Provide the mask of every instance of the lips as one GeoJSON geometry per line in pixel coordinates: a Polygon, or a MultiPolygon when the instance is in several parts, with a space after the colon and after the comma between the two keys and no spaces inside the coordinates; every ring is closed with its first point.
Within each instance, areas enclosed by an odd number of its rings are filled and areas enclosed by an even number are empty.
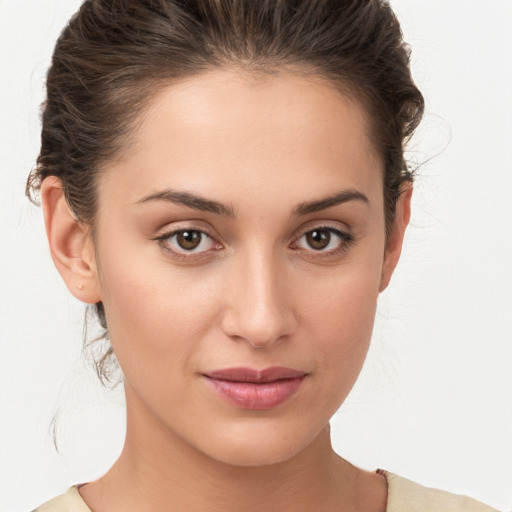
{"type": "Polygon", "coordinates": [[[290,398],[298,391],[307,374],[306,372],[284,367],[272,367],[261,370],[240,367],[218,370],[204,374],[206,382],[219,396],[231,404],[244,409],[259,410],[266,410],[276,407],[290,398]]]}

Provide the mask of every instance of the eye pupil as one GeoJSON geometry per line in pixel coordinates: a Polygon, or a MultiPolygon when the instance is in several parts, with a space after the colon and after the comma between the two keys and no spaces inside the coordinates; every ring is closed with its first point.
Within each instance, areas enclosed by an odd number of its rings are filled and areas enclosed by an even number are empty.
{"type": "Polygon", "coordinates": [[[175,236],[177,236],[176,240],[179,245],[182,249],[188,250],[192,250],[198,247],[201,241],[201,236],[200,232],[196,231],[181,231],[175,236]]]}
{"type": "Polygon", "coordinates": [[[330,232],[327,230],[322,230],[318,229],[310,232],[306,235],[307,242],[311,248],[315,250],[319,250],[323,249],[328,246],[330,242],[331,236],[330,232]]]}

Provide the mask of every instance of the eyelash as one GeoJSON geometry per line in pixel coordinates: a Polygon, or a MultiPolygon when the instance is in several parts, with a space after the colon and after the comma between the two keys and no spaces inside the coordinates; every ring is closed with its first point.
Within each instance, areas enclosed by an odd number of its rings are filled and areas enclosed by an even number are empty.
{"type": "Polygon", "coordinates": [[[333,258],[340,255],[349,249],[355,241],[354,237],[349,233],[328,225],[319,225],[302,233],[300,237],[296,238],[295,244],[300,240],[313,232],[318,231],[329,232],[331,236],[333,234],[340,239],[339,246],[333,249],[327,251],[321,250],[316,250],[312,248],[303,250],[310,253],[307,257],[316,259],[323,258],[333,258]]]}
{"type": "MultiPolygon", "coordinates": [[[[208,257],[211,251],[219,251],[223,246],[215,240],[215,238],[202,229],[182,228],[165,233],[154,238],[162,249],[171,254],[174,258],[191,261],[208,257]],[[198,233],[203,237],[205,236],[218,246],[217,248],[198,252],[196,253],[183,249],[184,252],[180,252],[169,247],[169,240],[178,235],[186,232],[198,233]]],[[[319,225],[302,233],[299,237],[295,238],[294,244],[314,231],[326,231],[334,235],[340,239],[340,244],[337,248],[326,251],[322,250],[293,248],[294,251],[304,251],[312,253],[308,257],[316,259],[323,258],[335,257],[340,255],[351,247],[355,241],[354,237],[350,234],[337,228],[326,225],[319,225]]]]}
{"type": "MultiPolygon", "coordinates": [[[[202,237],[206,237],[212,240],[212,242],[221,247],[213,250],[218,250],[223,246],[214,240],[216,239],[205,231],[201,229],[187,228],[179,228],[181,229],[176,229],[170,232],[165,233],[154,238],[162,249],[169,253],[175,258],[182,260],[192,261],[206,257],[211,250],[208,250],[195,253],[191,251],[187,251],[183,249],[183,253],[173,249],[169,246],[169,240],[181,233],[189,232],[192,233],[199,233],[202,237]]],[[[200,243],[202,243],[202,238],[200,243]]]]}

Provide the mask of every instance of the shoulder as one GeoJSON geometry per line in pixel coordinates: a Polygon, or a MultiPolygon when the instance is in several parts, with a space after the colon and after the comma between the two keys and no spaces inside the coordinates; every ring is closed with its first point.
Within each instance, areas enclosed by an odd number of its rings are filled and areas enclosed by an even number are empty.
{"type": "Polygon", "coordinates": [[[63,494],[49,501],[37,508],[31,512],[91,512],[91,511],[80,496],[77,486],[72,486],[63,494]]]}
{"type": "Polygon", "coordinates": [[[497,510],[469,497],[454,494],[439,490],[425,487],[406,479],[385,471],[380,472],[387,477],[388,485],[388,503],[386,512],[497,512],[497,510]]]}
{"type": "MultiPolygon", "coordinates": [[[[386,471],[380,471],[386,478],[388,482],[388,501],[386,512],[497,512],[496,510],[473,499],[439,490],[424,487],[411,481],[386,471]]],[[[51,500],[37,508],[32,512],[91,512],[79,494],[77,486],[69,487],[67,492],[51,500]]]]}

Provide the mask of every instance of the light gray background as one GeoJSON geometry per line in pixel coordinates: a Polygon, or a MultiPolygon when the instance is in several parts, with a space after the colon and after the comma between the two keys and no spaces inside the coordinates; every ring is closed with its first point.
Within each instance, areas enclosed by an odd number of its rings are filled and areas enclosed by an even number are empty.
{"type": "MultiPolygon", "coordinates": [[[[424,484],[474,496],[501,509],[512,509],[512,6],[511,0],[393,0],[392,4],[401,19],[406,37],[413,47],[413,73],[428,102],[425,122],[411,146],[410,158],[423,163],[416,185],[413,217],[402,260],[391,286],[381,298],[373,346],[361,378],[348,401],[333,420],[334,443],[341,455],[370,470],[380,466],[424,484]]],[[[83,306],[69,295],[52,265],[46,245],[41,213],[23,197],[24,181],[37,156],[39,133],[38,106],[43,99],[43,82],[56,36],[80,3],[76,0],[0,0],[0,401],[0,511],[25,512],[66,489],[71,484],[96,478],[106,471],[121,449],[124,431],[122,393],[105,393],[97,386],[94,374],[84,367],[81,356],[83,306]],[[60,410],[58,427],[61,455],[55,452],[48,429],[53,415],[60,410]]]]}

